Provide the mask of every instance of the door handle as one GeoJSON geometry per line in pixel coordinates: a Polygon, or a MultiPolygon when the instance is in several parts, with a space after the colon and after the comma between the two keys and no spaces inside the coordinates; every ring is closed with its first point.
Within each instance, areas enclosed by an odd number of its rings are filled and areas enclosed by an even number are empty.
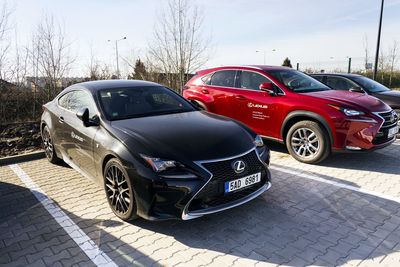
{"type": "Polygon", "coordinates": [[[59,122],[62,123],[64,122],[64,117],[62,116],[59,117],[59,122]]]}
{"type": "Polygon", "coordinates": [[[246,100],[247,98],[241,95],[235,95],[235,98],[239,100],[246,100]]]}
{"type": "Polygon", "coordinates": [[[200,91],[204,94],[209,94],[209,91],[207,89],[203,89],[200,91]]]}

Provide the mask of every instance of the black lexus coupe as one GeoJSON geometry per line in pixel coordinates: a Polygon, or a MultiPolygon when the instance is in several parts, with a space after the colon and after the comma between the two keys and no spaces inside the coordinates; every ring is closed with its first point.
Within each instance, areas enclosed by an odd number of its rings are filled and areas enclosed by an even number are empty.
{"type": "Polygon", "coordinates": [[[270,187],[269,152],[261,138],[243,124],[224,117],[202,111],[173,91],[158,84],[144,81],[112,80],[114,81],[97,81],[75,84],[65,89],[52,101],[44,105],[44,111],[41,122],[42,135],[46,156],[50,162],[55,163],[61,159],[87,177],[92,178],[103,186],[111,208],[118,217],[124,220],[132,220],[138,216],[152,220],[170,219],[174,218],[189,219],[235,207],[256,198],[270,187]]]}

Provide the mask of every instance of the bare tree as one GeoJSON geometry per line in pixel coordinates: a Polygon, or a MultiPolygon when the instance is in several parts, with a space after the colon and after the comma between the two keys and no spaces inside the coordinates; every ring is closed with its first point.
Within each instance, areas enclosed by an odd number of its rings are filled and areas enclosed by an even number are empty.
{"type": "Polygon", "coordinates": [[[155,68],[159,68],[164,74],[169,86],[176,89],[179,93],[186,80],[189,73],[197,69],[206,63],[208,59],[207,51],[209,40],[205,40],[202,33],[203,16],[199,12],[198,7],[193,5],[191,1],[187,0],[169,0],[165,10],[158,17],[159,19],[155,26],[153,42],[149,43],[149,57],[155,68]]]}
{"type": "Polygon", "coordinates": [[[70,43],[67,42],[65,33],[60,24],[56,23],[52,16],[45,16],[42,22],[37,26],[37,30],[34,39],[33,50],[37,49],[38,72],[45,80],[46,92],[48,100],[52,99],[58,92],[61,86],[62,80],[68,73],[72,64],[76,60],[70,56],[70,43]]]}
{"type": "Polygon", "coordinates": [[[397,63],[398,59],[398,44],[397,40],[394,40],[392,45],[389,49],[389,66],[390,70],[389,79],[389,88],[392,84],[392,79],[394,71],[394,67],[397,63]]]}
{"type": "Polygon", "coordinates": [[[7,2],[4,2],[0,8],[0,79],[6,80],[6,68],[7,57],[8,51],[11,45],[11,42],[8,37],[9,37],[9,33],[12,27],[11,28],[10,21],[10,17],[12,13],[7,4],[7,2]]]}
{"type": "Polygon", "coordinates": [[[380,54],[378,62],[378,69],[380,70],[381,76],[381,83],[384,83],[384,79],[386,67],[387,67],[386,56],[381,48],[380,53],[380,54]]]}
{"type": "Polygon", "coordinates": [[[364,48],[364,56],[365,54],[364,58],[365,68],[366,72],[368,70],[369,58],[369,50],[368,37],[365,33],[363,40],[364,48]]]}

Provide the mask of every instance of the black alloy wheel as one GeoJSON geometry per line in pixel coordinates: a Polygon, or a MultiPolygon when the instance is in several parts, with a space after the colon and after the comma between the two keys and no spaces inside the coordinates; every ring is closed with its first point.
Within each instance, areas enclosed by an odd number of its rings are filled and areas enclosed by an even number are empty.
{"type": "Polygon", "coordinates": [[[54,147],[53,141],[51,136],[50,131],[47,125],[43,127],[42,133],[42,137],[43,145],[45,152],[46,158],[52,163],[56,163],[60,161],[60,160],[56,154],[54,147]]]}
{"type": "Polygon", "coordinates": [[[130,179],[124,169],[120,163],[117,159],[111,159],[106,165],[104,171],[104,177],[105,189],[108,202],[112,210],[116,216],[125,221],[129,221],[137,218],[136,211],[137,211],[136,206],[135,198],[130,179]]]}

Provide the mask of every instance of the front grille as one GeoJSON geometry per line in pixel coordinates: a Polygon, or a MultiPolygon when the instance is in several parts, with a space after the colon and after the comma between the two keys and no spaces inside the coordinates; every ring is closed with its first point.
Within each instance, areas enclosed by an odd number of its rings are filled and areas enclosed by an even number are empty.
{"type": "Polygon", "coordinates": [[[393,127],[397,124],[398,118],[398,117],[397,113],[393,110],[392,111],[379,113],[377,114],[380,116],[384,119],[384,122],[381,128],[382,129],[387,129],[393,127]]]}
{"type": "Polygon", "coordinates": [[[390,110],[392,111],[378,113],[378,115],[382,117],[384,120],[384,122],[381,127],[377,134],[372,143],[376,145],[382,144],[392,139],[394,137],[388,138],[388,132],[390,128],[394,127],[398,124],[398,120],[399,118],[397,113],[393,110],[390,110]]]}
{"type": "Polygon", "coordinates": [[[243,156],[228,160],[215,162],[205,163],[202,164],[213,176],[207,185],[198,193],[189,206],[188,210],[192,211],[205,208],[215,207],[244,197],[259,189],[265,184],[266,174],[265,167],[259,159],[255,151],[252,151],[243,156]],[[226,194],[224,191],[224,186],[225,182],[244,177],[261,171],[261,181],[251,186],[226,194]],[[243,173],[237,174],[232,167],[233,162],[237,160],[245,161],[246,167],[243,173]]]}

